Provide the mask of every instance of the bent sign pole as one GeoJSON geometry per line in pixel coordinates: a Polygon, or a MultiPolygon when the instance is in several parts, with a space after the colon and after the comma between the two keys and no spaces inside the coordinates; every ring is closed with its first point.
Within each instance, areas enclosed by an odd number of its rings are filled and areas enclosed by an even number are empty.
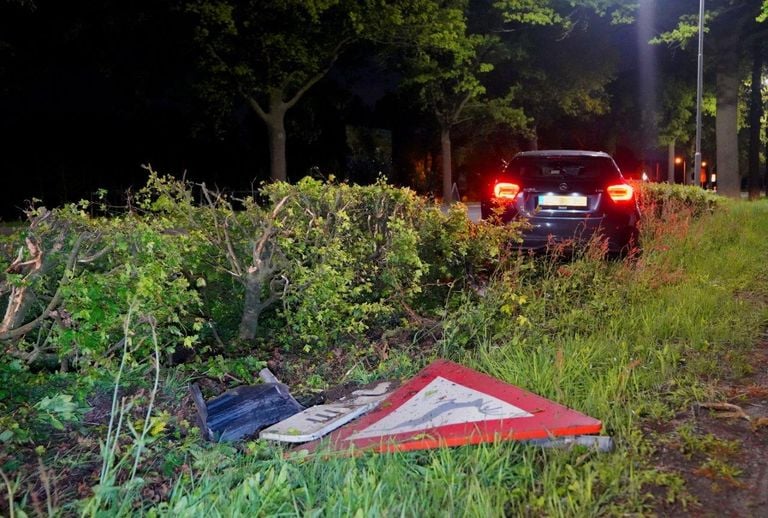
{"type": "Polygon", "coordinates": [[[557,437],[599,433],[602,427],[599,421],[520,388],[446,360],[438,360],[427,367],[383,401],[375,411],[331,434],[328,439],[301,446],[297,450],[318,451],[370,450],[380,452],[403,451],[509,440],[549,439],[557,437]]]}

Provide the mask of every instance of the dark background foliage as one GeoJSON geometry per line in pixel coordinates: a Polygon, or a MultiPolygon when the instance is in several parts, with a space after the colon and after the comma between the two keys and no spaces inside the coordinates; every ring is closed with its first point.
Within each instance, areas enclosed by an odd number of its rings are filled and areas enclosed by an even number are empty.
{"type": "MultiPolygon", "coordinates": [[[[249,190],[271,176],[267,128],[244,99],[230,93],[226,109],[212,101],[209,70],[200,67],[205,44],[200,35],[200,21],[181,0],[101,0],[68,2],[7,0],[0,3],[0,170],[5,183],[0,196],[0,218],[19,219],[26,200],[36,197],[49,206],[91,197],[99,187],[116,194],[145,183],[143,165],[236,191],[249,190]]],[[[516,152],[530,147],[530,132],[535,126],[538,148],[590,148],[612,152],[627,176],[638,176],[642,168],[665,177],[664,129],[653,126],[672,124],[664,99],[672,89],[682,87],[687,96],[695,84],[695,46],[673,29],[697,7],[692,0],[671,6],[659,1],[649,29],[635,22],[614,24],[610,14],[588,9],[607,2],[576,2],[583,7],[564,10],[570,25],[500,24],[493,1],[464,1],[468,32],[493,35],[504,50],[487,58],[497,63],[493,71],[482,76],[486,99],[502,96],[514,84],[513,104],[527,116],[527,128],[498,127],[480,119],[453,127],[454,179],[464,195],[477,196],[479,178],[516,152]],[[640,87],[650,79],[641,66],[643,59],[654,65],[655,98],[649,100],[640,87]],[[663,45],[646,45],[649,38],[668,31],[663,45]],[[649,101],[656,116],[647,117],[649,101]],[[586,106],[598,99],[602,108],[586,106]]],[[[411,186],[422,192],[438,193],[440,182],[440,128],[427,109],[419,104],[417,93],[404,87],[403,50],[382,57],[386,37],[367,32],[343,52],[326,76],[311,88],[286,116],[288,178],[294,181],[308,174],[328,175],[368,184],[381,173],[397,184],[411,186]],[[390,131],[391,155],[379,160],[371,150],[360,153],[351,148],[348,127],[390,131]]],[[[675,137],[682,154],[692,149],[691,111],[675,137]]],[[[707,86],[712,91],[718,41],[707,40],[707,86]]],[[[705,155],[714,161],[714,120],[705,112],[705,155]]],[[[741,136],[742,170],[746,169],[746,133],[741,136]]],[[[713,8],[728,14],[727,2],[715,2],[713,8]]],[[[735,12],[754,24],[752,11],[735,12]]],[[[548,2],[559,9],[569,3],[548,2]]],[[[760,34],[754,30],[744,41],[760,34]]]]}

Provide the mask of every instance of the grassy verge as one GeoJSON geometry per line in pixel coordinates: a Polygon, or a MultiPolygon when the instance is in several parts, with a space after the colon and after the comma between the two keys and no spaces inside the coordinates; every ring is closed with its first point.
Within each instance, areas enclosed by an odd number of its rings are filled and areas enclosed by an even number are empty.
{"type": "MultiPolygon", "coordinates": [[[[642,513],[650,508],[649,487],[664,489],[668,500],[686,499],[682,478],[651,466],[655,438],[644,436],[642,423],[667,419],[696,401],[717,399],[716,381],[750,371],[750,351],[765,326],[768,289],[764,260],[768,252],[768,203],[726,203],[713,213],[693,219],[670,203],[643,228],[643,255],[624,262],[599,260],[589,251],[569,261],[510,257],[484,284],[449,297],[440,323],[431,329],[428,352],[414,340],[413,350],[391,348],[376,373],[353,370],[351,376],[368,377],[412,374],[435,356],[445,356],[601,419],[617,445],[614,454],[599,454],[582,449],[568,451],[546,450],[510,443],[355,458],[284,460],[280,451],[258,441],[234,446],[201,444],[179,408],[186,407],[184,370],[169,371],[156,397],[162,409],[148,420],[149,434],[141,432],[145,417],[139,405],[125,416],[137,440],[116,443],[110,477],[88,477],[80,494],[57,494],[55,474],[87,469],[98,471],[103,462],[93,451],[88,458],[73,458],[66,445],[40,453],[39,476],[11,474],[3,481],[17,508],[90,515],[142,512],[150,515],[209,516],[417,516],[592,515],[642,513]],[[135,473],[130,475],[139,441],[147,453],[135,473]],[[190,429],[178,438],[163,430],[190,429]]],[[[129,379],[151,378],[155,371],[127,373],[129,379]]],[[[95,442],[93,430],[85,430],[78,442],[95,442]]],[[[156,396],[145,389],[144,404],[156,396]]]]}
{"type": "Polygon", "coordinates": [[[654,444],[641,434],[641,421],[666,418],[693,401],[714,398],[711,381],[749,370],[749,352],[766,320],[764,258],[767,252],[768,205],[737,203],[695,221],[676,220],[670,231],[649,236],[645,252],[635,263],[599,263],[584,257],[569,263],[545,262],[520,264],[514,274],[494,277],[481,297],[471,297],[447,310],[441,351],[456,360],[600,418],[618,445],[614,454],[597,454],[583,450],[544,451],[515,444],[505,444],[348,459],[283,462],[277,453],[252,445],[257,451],[239,453],[226,446],[199,451],[188,474],[178,480],[167,502],[155,506],[151,513],[242,515],[422,516],[589,515],[643,512],[648,504],[648,484],[666,486],[670,500],[680,494],[680,478],[659,472],[647,463],[654,444]]]}

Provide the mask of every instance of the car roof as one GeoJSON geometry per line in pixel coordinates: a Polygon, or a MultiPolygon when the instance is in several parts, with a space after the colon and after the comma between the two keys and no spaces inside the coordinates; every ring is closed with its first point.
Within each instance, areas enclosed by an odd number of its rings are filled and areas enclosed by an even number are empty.
{"type": "Polygon", "coordinates": [[[599,151],[573,150],[537,150],[535,151],[527,151],[518,153],[515,157],[592,157],[611,158],[609,154],[599,151]]]}

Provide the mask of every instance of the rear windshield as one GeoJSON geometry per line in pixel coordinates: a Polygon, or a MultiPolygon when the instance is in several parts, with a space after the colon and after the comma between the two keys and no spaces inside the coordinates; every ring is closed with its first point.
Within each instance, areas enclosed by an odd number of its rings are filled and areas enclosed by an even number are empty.
{"type": "Polygon", "coordinates": [[[611,159],[603,157],[519,157],[512,160],[507,167],[507,172],[517,177],[528,178],[602,178],[617,177],[620,173],[611,159]]]}

